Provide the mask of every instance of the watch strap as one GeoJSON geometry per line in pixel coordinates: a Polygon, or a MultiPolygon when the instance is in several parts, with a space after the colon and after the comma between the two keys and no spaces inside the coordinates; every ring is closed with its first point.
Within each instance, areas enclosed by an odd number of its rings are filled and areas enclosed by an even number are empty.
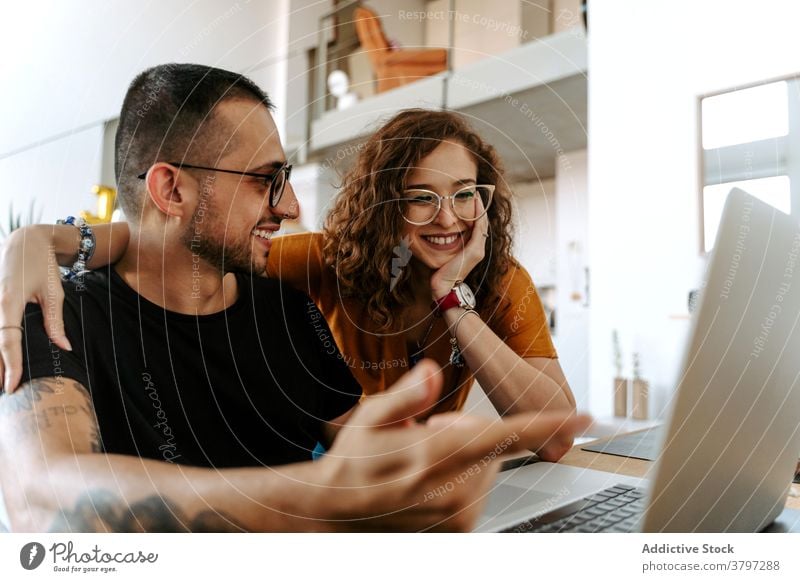
{"type": "Polygon", "coordinates": [[[436,309],[441,313],[442,313],[452,308],[461,306],[461,302],[454,288],[449,293],[435,302],[436,309]]]}

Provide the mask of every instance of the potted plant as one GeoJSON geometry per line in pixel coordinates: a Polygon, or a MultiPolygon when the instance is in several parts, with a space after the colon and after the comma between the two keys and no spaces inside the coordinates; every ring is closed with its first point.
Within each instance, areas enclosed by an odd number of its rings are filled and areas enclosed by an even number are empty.
{"type": "Polygon", "coordinates": [[[649,384],[641,378],[641,371],[639,354],[634,352],[632,356],[633,362],[632,399],[632,409],[631,407],[632,418],[639,420],[646,420],[648,416],[649,384]]]}
{"type": "Polygon", "coordinates": [[[628,379],[624,377],[622,371],[623,367],[622,354],[617,329],[612,332],[612,342],[614,353],[614,364],[616,372],[614,380],[614,417],[627,417],[627,405],[628,379]]]}
{"type": "Polygon", "coordinates": [[[22,214],[14,214],[13,202],[9,204],[8,218],[5,227],[0,224],[0,237],[5,238],[14,231],[24,226],[41,222],[41,212],[37,215],[35,215],[35,200],[32,200],[29,207],[27,220],[23,221],[22,214]]]}

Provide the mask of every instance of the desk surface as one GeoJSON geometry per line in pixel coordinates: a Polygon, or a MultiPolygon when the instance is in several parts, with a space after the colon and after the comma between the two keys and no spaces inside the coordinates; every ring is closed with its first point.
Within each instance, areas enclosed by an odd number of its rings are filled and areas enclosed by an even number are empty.
{"type": "MultiPolygon", "coordinates": [[[[585,451],[580,448],[587,443],[576,445],[558,462],[564,464],[583,468],[587,468],[641,478],[650,478],[649,472],[655,467],[655,463],[643,460],[585,451]]],[[[791,493],[787,500],[786,507],[800,510],[800,485],[792,485],[791,493]]],[[[607,441],[610,437],[591,441],[596,443],[607,441]]]]}

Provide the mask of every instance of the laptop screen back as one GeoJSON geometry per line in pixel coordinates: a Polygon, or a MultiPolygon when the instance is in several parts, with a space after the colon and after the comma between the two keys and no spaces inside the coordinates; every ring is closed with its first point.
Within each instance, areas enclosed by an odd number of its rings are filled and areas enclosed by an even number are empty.
{"type": "Polygon", "coordinates": [[[793,218],[735,188],[728,198],[712,256],[707,267],[705,286],[696,312],[661,452],[653,481],[643,531],[728,531],[751,532],[765,528],[782,510],[800,448],[800,232],[793,218]]]}

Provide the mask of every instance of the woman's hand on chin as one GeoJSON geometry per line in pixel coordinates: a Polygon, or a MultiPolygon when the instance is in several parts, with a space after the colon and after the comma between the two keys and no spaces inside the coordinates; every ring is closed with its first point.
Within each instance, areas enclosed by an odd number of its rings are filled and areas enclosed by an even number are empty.
{"type": "Polygon", "coordinates": [[[431,290],[434,301],[447,295],[457,282],[464,281],[472,270],[484,259],[488,235],[489,222],[488,215],[484,215],[476,221],[472,229],[470,239],[464,247],[462,252],[454,257],[439,269],[435,271],[431,278],[431,290]]]}

